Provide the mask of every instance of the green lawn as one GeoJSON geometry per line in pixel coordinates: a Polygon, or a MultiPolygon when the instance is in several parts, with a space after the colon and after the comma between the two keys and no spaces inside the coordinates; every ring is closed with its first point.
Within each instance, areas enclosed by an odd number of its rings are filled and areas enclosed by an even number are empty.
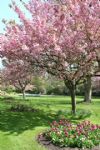
{"type": "Polygon", "coordinates": [[[1,97],[0,100],[0,150],[46,150],[46,149],[37,143],[36,140],[38,134],[43,131],[48,127],[48,123],[52,121],[52,120],[59,119],[63,117],[69,119],[74,122],[80,121],[83,119],[90,120],[94,123],[100,124],[100,98],[94,98],[92,103],[90,104],[81,103],[81,102],[83,98],[81,97],[77,97],[77,113],[75,117],[73,117],[70,113],[71,106],[70,103],[70,97],[58,96],[51,96],[28,98],[24,101],[19,97],[17,96],[18,97],[9,98],[9,99],[1,97]],[[13,105],[17,103],[19,103],[27,105],[39,110],[36,112],[11,112],[10,113],[9,108],[13,105]]]}

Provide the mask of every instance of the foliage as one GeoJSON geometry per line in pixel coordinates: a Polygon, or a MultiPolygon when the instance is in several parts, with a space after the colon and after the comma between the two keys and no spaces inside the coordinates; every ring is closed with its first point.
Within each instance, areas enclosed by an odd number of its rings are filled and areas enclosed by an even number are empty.
{"type": "Polygon", "coordinates": [[[64,84],[63,80],[59,80],[59,79],[53,76],[48,75],[48,78],[45,80],[46,84],[46,91],[49,96],[50,94],[53,95],[53,94],[56,95],[63,95],[68,94],[68,91],[64,84]]]}
{"type": "Polygon", "coordinates": [[[39,93],[44,94],[46,94],[45,81],[45,79],[41,76],[34,76],[34,77],[32,81],[32,82],[34,85],[34,87],[32,91],[34,94],[41,94],[39,93]]]}
{"type": "Polygon", "coordinates": [[[100,144],[100,127],[99,125],[95,125],[91,123],[89,122],[91,121],[83,121],[83,122],[78,124],[74,124],[66,120],[60,120],[59,122],[55,121],[53,121],[52,125],[51,123],[51,127],[50,130],[46,133],[46,137],[53,142],[53,143],[62,147],[64,146],[66,147],[70,147],[87,148],[92,148],[92,147],[100,144]]]}
{"type": "Polygon", "coordinates": [[[37,110],[32,108],[31,106],[28,106],[24,104],[13,104],[10,109],[10,111],[17,112],[36,112],[37,110]]]}
{"type": "Polygon", "coordinates": [[[1,86],[3,87],[1,88],[3,92],[4,91],[8,93],[15,92],[15,90],[14,86],[6,84],[1,86]]]}
{"type": "Polygon", "coordinates": [[[40,67],[44,72],[44,70],[53,75],[63,80],[70,91],[72,100],[72,110],[74,114],[76,110],[75,107],[75,88],[81,79],[83,79],[88,75],[92,75],[99,69],[95,67],[95,62],[97,62],[97,66],[99,65],[99,61],[100,39],[100,14],[99,16],[100,8],[100,0],[88,0],[83,1],[79,0],[63,0],[59,3],[53,2],[54,1],[30,0],[27,4],[21,0],[21,2],[27,10],[28,10],[32,17],[31,19],[27,19],[26,16],[21,9],[17,5],[15,1],[12,1],[12,4],[10,6],[16,13],[18,15],[21,22],[21,25],[16,24],[14,21],[9,22],[3,21],[6,26],[6,33],[2,34],[0,40],[0,53],[2,57],[6,57],[12,60],[17,59],[23,59],[29,62],[33,66],[40,67]]]}
{"type": "Polygon", "coordinates": [[[86,118],[90,117],[92,114],[90,110],[78,109],[75,115],[73,115],[71,111],[68,110],[66,111],[59,110],[58,113],[58,114],[60,117],[61,118],[67,119],[66,118],[69,120],[84,120],[86,118]]]}
{"type": "Polygon", "coordinates": [[[6,25],[6,34],[2,35],[1,46],[2,50],[1,51],[1,55],[7,57],[11,59],[23,58],[33,62],[39,63],[38,66],[45,68],[48,72],[61,78],[65,80],[65,79],[74,80],[78,80],[82,77],[87,75],[93,73],[94,62],[98,56],[97,53],[99,46],[99,40],[100,42],[99,33],[100,30],[99,27],[100,20],[99,15],[99,8],[100,4],[99,1],[92,0],[94,2],[88,1],[72,1],[74,0],[68,1],[62,1],[59,4],[55,2],[45,1],[46,2],[40,1],[30,0],[27,4],[21,1],[25,8],[32,14],[32,20],[27,19],[25,15],[17,5],[14,0],[10,6],[18,15],[22,24],[21,26],[16,24],[15,22],[11,22],[7,23],[4,21],[6,25]],[[21,50],[19,53],[19,49],[21,50]]]}
{"type": "Polygon", "coordinates": [[[26,88],[31,81],[33,74],[31,73],[33,73],[28,63],[23,61],[15,61],[11,62],[6,63],[5,67],[4,68],[3,70],[2,68],[1,75],[1,79],[3,83],[4,85],[4,83],[9,85],[13,85],[16,89],[22,92],[25,91],[26,88]]]}

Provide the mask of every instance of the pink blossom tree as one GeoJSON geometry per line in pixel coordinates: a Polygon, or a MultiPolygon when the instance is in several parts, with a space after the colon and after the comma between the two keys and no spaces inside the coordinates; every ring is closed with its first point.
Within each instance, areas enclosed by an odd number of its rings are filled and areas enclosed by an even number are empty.
{"type": "Polygon", "coordinates": [[[1,78],[4,83],[10,83],[8,84],[12,85],[17,89],[21,91],[22,91],[23,95],[23,99],[25,99],[25,92],[26,88],[30,83],[32,79],[33,75],[33,73],[34,72],[30,71],[30,68],[27,63],[20,61],[16,61],[8,64],[6,62],[6,66],[1,72],[1,78]]]}
{"type": "Polygon", "coordinates": [[[49,0],[50,1],[36,0],[30,0],[28,4],[25,3],[21,0],[22,3],[29,12],[33,18],[27,19],[22,11],[16,4],[14,0],[10,6],[18,15],[21,21],[22,25],[10,24],[6,24],[7,28],[6,29],[6,34],[1,36],[1,48],[1,55],[13,59],[13,54],[17,59],[17,57],[22,58],[22,57],[27,61],[29,61],[31,65],[43,68],[49,73],[60,78],[64,80],[65,84],[70,90],[72,106],[72,111],[75,115],[76,109],[75,90],[78,83],[87,76],[94,74],[95,62],[100,59],[98,58],[98,54],[100,51],[100,1],[98,0],[69,0],[60,0],[60,3],[53,2],[49,0]]]}

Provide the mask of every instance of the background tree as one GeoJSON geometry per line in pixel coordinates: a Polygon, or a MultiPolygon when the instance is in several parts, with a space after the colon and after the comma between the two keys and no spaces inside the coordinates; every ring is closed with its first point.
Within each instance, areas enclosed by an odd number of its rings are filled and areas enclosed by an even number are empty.
{"type": "Polygon", "coordinates": [[[93,90],[95,96],[100,96],[100,73],[98,74],[99,76],[96,76],[92,78],[93,90]]]}
{"type": "Polygon", "coordinates": [[[23,99],[25,99],[25,90],[27,86],[28,86],[32,79],[33,75],[31,70],[30,69],[30,68],[27,63],[20,61],[16,62],[18,61],[13,62],[5,65],[7,66],[2,70],[1,74],[2,72],[2,81],[5,83],[9,83],[9,84],[14,86],[17,90],[20,90],[23,94],[23,99]]]}
{"type": "Polygon", "coordinates": [[[32,92],[35,94],[46,94],[46,83],[45,76],[34,76],[33,80],[32,81],[33,86],[34,84],[34,88],[32,92]]]}
{"type": "Polygon", "coordinates": [[[84,87],[84,102],[91,102],[92,96],[92,83],[91,76],[87,76],[85,80],[84,87]]]}
{"type": "MultiPolygon", "coordinates": [[[[85,90],[85,95],[84,95],[84,102],[91,102],[92,99],[92,84],[94,84],[94,82],[92,82],[93,77],[96,78],[96,76],[100,77],[100,73],[99,72],[100,72],[100,64],[99,64],[100,62],[99,62],[100,58],[99,58],[100,57],[99,54],[98,54],[95,64],[97,64],[97,65],[95,65],[95,68],[94,68],[94,74],[93,75],[90,75],[86,77],[85,82],[84,82],[84,90],[85,90]],[[99,74],[98,73],[99,73],[99,74]]],[[[98,82],[99,82],[99,79],[98,82]]],[[[98,78],[97,78],[98,79],[98,78]]]]}

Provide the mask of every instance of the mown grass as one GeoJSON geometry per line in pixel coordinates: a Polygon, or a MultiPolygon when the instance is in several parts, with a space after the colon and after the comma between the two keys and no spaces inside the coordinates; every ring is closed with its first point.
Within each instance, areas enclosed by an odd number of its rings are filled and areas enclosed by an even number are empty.
{"type": "Polygon", "coordinates": [[[70,111],[71,109],[70,101],[70,97],[62,96],[54,96],[34,97],[27,97],[25,101],[21,99],[22,98],[18,96],[14,96],[11,98],[12,97],[8,98],[1,97],[0,100],[0,150],[46,150],[44,147],[37,143],[36,139],[38,134],[43,131],[47,129],[49,122],[51,122],[54,120],[58,120],[63,117],[64,118],[68,119],[74,122],[76,122],[80,121],[84,119],[89,120],[94,123],[99,124],[100,124],[100,98],[93,98],[92,103],[90,104],[86,103],[82,103],[83,97],[77,97],[77,113],[75,117],[71,115],[70,111]],[[22,104],[30,106],[34,108],[38,110],[35,112],[12,112],[9,110],[12,105],[16,105],[18,104],[22,104]]]}

